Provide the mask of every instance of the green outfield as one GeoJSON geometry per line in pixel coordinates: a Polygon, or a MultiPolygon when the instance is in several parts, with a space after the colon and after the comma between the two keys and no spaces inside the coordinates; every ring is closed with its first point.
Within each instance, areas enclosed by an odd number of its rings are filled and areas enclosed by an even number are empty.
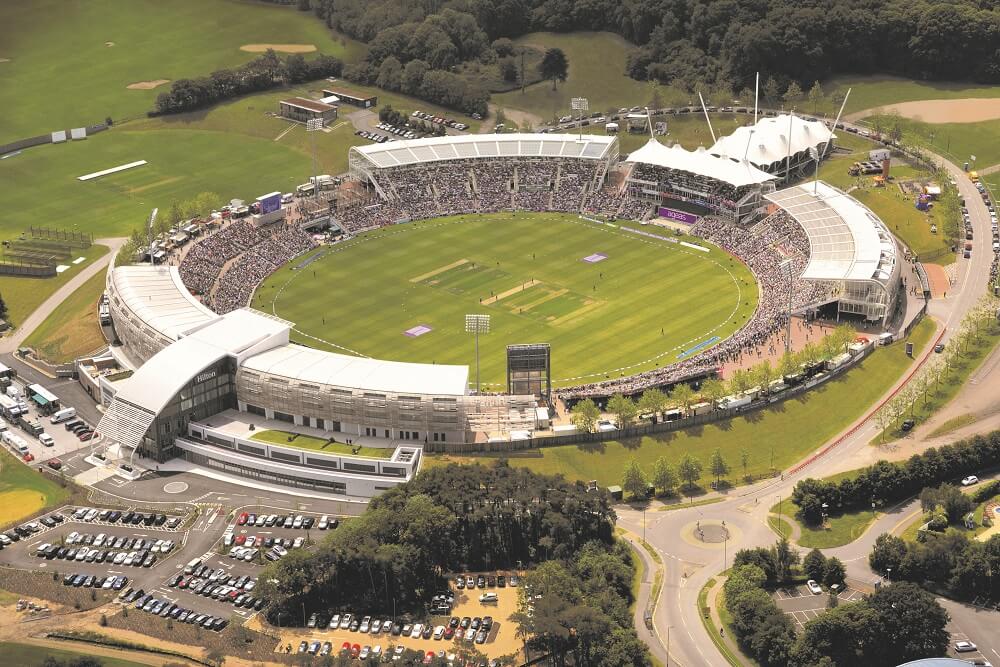
{"type": "MultiPolygon", "coordinates": [[[[256,292],[254,306],[295,322],[297,340],[317,347],[403,361],[475,365],[474,340],[463,330],[466,313],[490,313],[492,330],[480,340],[481,380],[497,387],[505,382],[505,345],[516,343],[551,343],[554,385],[564,386],[637,372],[680,360],[682,351],[719,342],[743,325],[756,307],[759,292],[748,269],[718,248],[703,252],[582,220],[573,215],[511,213],[454,217],[401,225],[366,234],[322,252],[326,254],[303,270],[291,270],[300,260],[272,275],[256,292]],[[422,325],[431,330],[416,337],[403,333],[422,325]],[[608,257],[593,264],[582,260],[600,252],[608,257]]],[[[653,226],[642,229],[665,232],[653,226]]]]}

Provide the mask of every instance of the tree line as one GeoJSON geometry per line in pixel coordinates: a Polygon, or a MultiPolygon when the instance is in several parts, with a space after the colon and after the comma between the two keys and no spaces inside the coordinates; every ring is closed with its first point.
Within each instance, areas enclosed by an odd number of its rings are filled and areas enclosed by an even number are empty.
{"type": "Polygon", "coordinates": [[[445,573],[509,568],[572,558],[590,542],[612,546],[614,514],[606,492],[588,492],[582,484],[568,482],[561,477],[544,476],[500,462],[494,467],[452,465],[427,469],[416,478],[373,499],[363,516],[345,522],[319,544],[315,551],[294,550],[258,577],[264,587],[263,596],[272,602],[268,614],[273,623],[300,618],[303,605],[308,612],[342,608],[364,609],[371,613],[419,612],[436,592],[446,587],[445,573]]]}
{"type": "Polygon", "coordinates": [[[739,550],[734,559],[734,565],[724,585],[724,604],[732,619],[732,630],[742,650],[764,667],[852,667],[858,664],[875,667],[890,667],[915,659],[944,653],[948,642],[948,615],[930,594],[909,582],[885,585],[856,601],[840,603],[836,591],[844,591],[844,566],[838,559],[825,557],[819,550],[813,550],[799,563],[799,557],[784,538],[773,546],[739,550]],[[801,582],[802,574],[828,587],[827,610],[805,624],[803,632],[797,636],[791,619],[776,604],[770,592],[781,586],[801,582]]]}
{"type": "Polygon", "coordinates": [[[846,512],[868,508],[872,502],[891,503],[915,495],[925,488],[949,480],[953,480],[1000,463],[1000,431],[994,431],[986,435],[979,435],[951,444],[929,449],[900,463],[878,462],[861,470],[858,475],[833,482],[808,478],[797,483],[793,489],[792,500],[799,508],[799,514],[807,523],[818,525],[822,520],[825,504],[830,512],[846,512]]]}
{"type": "Polygon", "coordinates": [[[791,81],[803,86],[838,73],[892,73],[919,79],[972,80],[992,83],[1000,79],[1000,54],[993,47],[1000,24],[1000,9],[995,5],[967,0],[943,3],[926,0],[847,0],[832,5],[820,1],[768,0],[636,0],[627,3],[605,0],[566,3],[562,0],[471,0],[442,9],[441,2],[402,0],[311,0],[310,6],[327,25],[371,46],[370,62],[376,67],[390,54],[404,62],[419,58],[435,69],[446,70],[460,62],[488,58],[491,40],[516,37],[535,31],[609,30],[640,46],[628,60],[627,73],[638,80],[653,80],[692,90],[722,83],[733,89],[751,85],[758,70],[783,91],[791,81]]]}
{"type": "Polygon", "coordinates": [[[192,79],[180,79],[173,82],[169,90],[157,96],[154,111],[148,112],[150,116],[178,113],[204,108],[225,100],[248,94],[271,89],[282,85],[299,83],[331,76],[341,76],[344,63],[335,57],[320,54],[308,60],[301,54],[291,54],[282,60],[271,48],[263,54],[238,68],[217,70],[208,76],[192,79]]]}
{"type": "Polygon", "coordinates": [[[994,535],[984,542],[971,539],[966,532],[952,529],[943,533],[923,532],[919,540],[911,542],[888,533],[879,536],[868,559],[872,569],[892,581],[909,581],[936,589],[958,599],[969,600],[977,596],[1000,598],[1000,535],[994,535]]]}

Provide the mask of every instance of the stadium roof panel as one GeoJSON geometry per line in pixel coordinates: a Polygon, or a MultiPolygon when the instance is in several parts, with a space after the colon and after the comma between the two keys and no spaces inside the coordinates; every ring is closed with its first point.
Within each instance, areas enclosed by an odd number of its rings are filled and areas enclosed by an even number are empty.
{"type": "Polygon", "coordinates": [[[692,173],[727,183],[735,187],[739,187],[774,180],[774,176],[758,169],[748,162],[740,162],[729,158],[712,155],[702,147],[692,152],[677,144],[669,148],[654,139],[650,139],[643,147],[631,153],[625,161],[647,164],[692,173]]]}
{"type": "Polygon", "coordinates": [[[455,159],[504,156],[519,157],[567,157],[593,159],[597,160],[606,158],[612,150],[617,138],[600,135],[583,135],[582,140],[578,135],[566,134],[478,134],[432,137],[353,147],[349,151],[365,158],[377,169],[455,159]]]}
{"type": "Polygon", "coordinates": [[[895,243],[879,218],[860,202],[834,187],[821,181],[804,183],[765,195],[765,199],[781,207],[804,229],[810,244],[810,259],[802,275],[803,279],[824,280],[886,280],[892,273],[891,268],[895,258],[895,243]]]}
{"type": "Polygon", "coordinates": [[[242,364],[242,369],[289,378],[301,382],[387,393],[422,395],[460,396],[466,393],[468,378],[468,366],[412,363],[389,361],[331,353],[297,345],[285,345],[251,357],[242,364]]]}
{"type": "Polygon", "coordinates": [[[183,332],[215,319],[219,316],[195,299],[184,286],[176,267],[143,265],[145,266],[125,266],[114,268],[111,274],[116,293],[136,316],[140,320],[172,340],[178,339],[183,332]]]}
{"type": "Polygon", "coordinates": [[[785,159],[789,153],[788,135],[791,127],[791,155],[827,143],[833,133],[822,121],[809,121],[800,117],[783,114],[774,117],[763,117],[753,126],[741,126],[728,135],[719,138],[708,152],[714,155],[741,158],[745,156],[748,161],[759,166],[770,165],[785,159]]]}

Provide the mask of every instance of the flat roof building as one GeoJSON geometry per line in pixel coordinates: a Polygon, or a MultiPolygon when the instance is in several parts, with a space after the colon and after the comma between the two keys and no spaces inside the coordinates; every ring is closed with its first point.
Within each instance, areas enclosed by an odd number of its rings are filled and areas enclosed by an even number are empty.
{"type": "Polygon", "coordinates": [[[300,122],[305,122],[316,119],[322,119],[324,124],[337,119],[338,111],[336,106],[322,102],[299,97],[294,97],[279,101],[279,112],[281,117],[300,122]]]}
{"type": "Polygon", "coordinates": [[[338,85],[335,86],[328,88],[324,88],[322,92],[324,98],[332,96],[336,97],[342,102],[363,108],[372,108],[377,106],[378,96],[368,94],[338,85]]]}

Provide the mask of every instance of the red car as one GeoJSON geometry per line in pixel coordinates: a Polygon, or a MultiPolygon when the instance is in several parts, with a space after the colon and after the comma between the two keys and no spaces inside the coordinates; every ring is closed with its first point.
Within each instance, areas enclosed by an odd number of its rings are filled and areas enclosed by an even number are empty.
{"type": "Polygon", "coordinates": [[[35,457],[30,453],[28,453],[23,456],[23,460],[26,462],[30,462],[34,460],[35,457]]]}
{"type": "Polygon", "coordinates": [[[346,641],[342,644],[340,651],[342,653],[349,653],[351,650],[351,646],[350,642],[346,641]]]}
{"type": "Polygon", "coordinates": [[[95,432],[91,431],[81,431],[77,436],[80,441],[88,441],[93,438],[95,432]]]}
{"type": "Polygon", "coordinates": [[[423,664],[431,664],[437,655],[432,651],[428,651],[425,656],[423,660],[423,664]]]}
{"type": "Polygon", "coordinates": [[[360,645],[355,643],[351,647],[351,655],[353,658],[357,658],[360,653],[361,649],[360,645]]]}
{"type": "Polygon", "coordinates": [[[54,470],[60,470],[62,466],[62,462],[57,458],[54,458],[47,461],[47,465],[54,470]]]}
{"type": "Polygon", "coordinates": [[[241,546],[245,543],[246,539],[246,535],[240,535],[236,536],[234,540],[234,544],[238,546],[241,546]]]}
{"type": "Polygon", "coordinates": [[[239,516],[236,523],[241,526],[245,525],[247,521],[248,517],[248,513],[244,512],[239,515],[239,516]]]}

